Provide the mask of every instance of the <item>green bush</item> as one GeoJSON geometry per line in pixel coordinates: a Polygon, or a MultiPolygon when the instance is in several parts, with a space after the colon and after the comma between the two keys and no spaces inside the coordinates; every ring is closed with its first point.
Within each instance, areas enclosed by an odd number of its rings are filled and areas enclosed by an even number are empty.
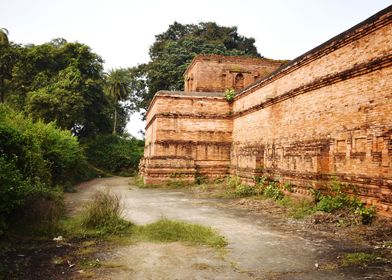
{"type": "Polygon", "coordinates": [[[0,156],[0,235],[2,235],[3,231],[7,226],[7,222],[6,219],[13,209],[14,209],[22,204],[26,196],[25,193],[28,187],[28,182],[25,180],[23,178],[19,171],[13,162],[9,162],[2,156],[0,156]]]}
{"type": "Polygon", "coordinates": [[[264,192],[264,196],[271,198],[275,200],[279,200],[283,198],[284,196],[284,195],[280,189],[278,188],[274,182],[272,182],[265,188],[264,192]]]}
{"type": "Polygon", "coordinates": [[[241,197],[247,197],[252,196],[257,194],[255,188],[251,186],[244,184],[242,184],[237,186],[235,192],[236,196],[241,197]]]}
{"type": "Polygon", "coordinates": [[[230,175],[226,177],[225,182],[225,183],[229,189],[236,189],[240,184],[241,186],[241,179],[237,176],[234,175],[230,175]]]}
{"type": "Polygon", "coordinates": [[[85,143],[88,161],[93,165],[109,173],[119,173],[125,171],[131,173],[137,170],[140,158],[143,156],[144,145],[144,141],[133,138],[128,139],[117,135],[102,135],[90,140],[85,143]]]}
{"type": "Polygon", "coordinates": [[[376,211],[375,207],[368,207],[363,203],[356,197],[352,197],[343,192],[346,187],[334,179],[329,186],[329,194],[324,194],[318,191],[315,196],[317,204],[316,203],[315,210],[320,211],[331,213],[339,209],[346,209],[352,213],[356,215],[360,223],[365,224],[370,224],[375,216],[376,215],[376,211]]]}
{"type": "Polygon", "coordinates": [[[347,205],[347,201],[345,197],[340,196],[322,195],[316,206],[316,210],[330,213],[338,209],[340,209],[347,205]]]}
{"type": "Polygon", "coordinates": [[[83,151],[80,147],[77,138],[73,136],[70,131],[57,129],[54,123],[45,124],[42,122],[34,122],[20,114],[14,112],[5,106],[1,104],[0,109],[0,155],[4,156],[8,161],[13,161],[25,178],[29,178],[32,183],[36,182],[43,183],[49,186],[62,185],[68,182],[76,182],[81,180],[84,176],[83,172],[87,170],[87,163],[83,151]]]}
{"type": "MultiPolygon", "coordinates": [[[[43,198],[59,203],[61,200],[49,199],[47,195],[55,196],[58,186],[62,188],[85,178],[87,173],[87,162],[76,138],[69,131],[59,130],[53,123],[45,124],[39,121],[34,123],[32,119],[15,112],[3,104],[0,104],[0,224],[0,233],[5,229],[10,217],[16,213],[21,217],[23,211],[37,211],[36,202],[43,198]]],[[[41,220],[46,220],[45,216],[41,220]]]]}

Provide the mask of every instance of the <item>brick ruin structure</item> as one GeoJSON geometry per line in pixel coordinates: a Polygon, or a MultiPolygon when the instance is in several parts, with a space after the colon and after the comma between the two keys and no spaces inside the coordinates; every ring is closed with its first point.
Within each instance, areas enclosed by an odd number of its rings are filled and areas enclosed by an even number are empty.
{"type": "Polygon", "coordinates": [[[172,180],[194,181],[197,176],[205,176],[211,178],[233,174],[239,176],[243,182],[253,184],[256,177],[266,176],[281,182],[289,182],[294,185],[293,192],[304,195],[310,194],[310,190],[324,188],[332,179],[351,186],[347,191],[354,192],[366,203],[376,206],[381,214],[392,216],[392,5],[382,11],[288,63],[261,58],[228,57],[213,55],[201,55],[196,57],[185,72],[185,92],[159,91],[154,97],[147,112],[146,140],[144,157],[140,164],[140,172],[146,184],[158,184],[172,180]],[[226,100],[224,91],[232,87],[238,91],[232,103],[226,100]]]}

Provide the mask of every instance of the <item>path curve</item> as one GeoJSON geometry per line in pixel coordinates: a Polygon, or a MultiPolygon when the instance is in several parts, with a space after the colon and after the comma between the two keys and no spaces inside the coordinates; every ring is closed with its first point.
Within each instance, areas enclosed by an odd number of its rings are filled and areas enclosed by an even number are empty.
{"type": "Polygon", "coordinates": [[[179,190],[155,189],[141,189],[129,184],[130,178],[115,177],[111,178],[96,179],[80,186],[77,193],[66,195],[66,205],[70,211],[75,211],[88,200],[96,190],[108,188],[121,196],[124,202],[124,218],[138,224],[147,224],[155,221],[163,217],[195,223],[213,227],[222,235],[226,237],[229,243],[226,253],[218,252],[214,249],[201,246],[191,246],[178,243],[141,243],[117,249],[112,253],[113,260],[124,265],[127,269],[112,272],[107,279],[299,279],[303,280],[324,279],[370,279],[384,279],[368,275],[363,271],[327,269],[319,270],[319,264],[325,263],[336,257],[337,244],[333,243],[322,237],[307,236],[294,227],[283,227],[279,224],[288,222],[270,217],[249,213],[244,210],[229,208],[224,200],[195,198],[192,194],[179,190]]]}

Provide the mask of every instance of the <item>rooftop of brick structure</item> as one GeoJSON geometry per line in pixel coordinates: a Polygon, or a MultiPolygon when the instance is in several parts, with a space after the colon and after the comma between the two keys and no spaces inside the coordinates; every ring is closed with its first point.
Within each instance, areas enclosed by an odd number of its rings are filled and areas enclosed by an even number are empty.
{"type": "Polygon", "coordinates": [[[377,26],[386,24],[392,21],[392,5],[391,5],[349,29],[341,33],[327,41],[283,65],[268,75],[246,87],[236,95],[235,99],[240,98],[254,91],[268,83],[285,75],[304,65],[305,65],[335,50],[336,49],[372,32],[377,26]]]}
{"type": "Polygon", "coordinates": [[[178,96],[197,97],[224,97],[225,95],[225,93],[221,92],[193,92],[175,91],[171,91],[161,90],[156,93],[157,96],[168,96],[166,95],[174,96],[178,96]]]}
{"type": "Polygon", "coordinates": [[[203,61],[214,61],[222,63],[236,63],[244,65],[250,64],[255,65],[259,64],[260,65],[264,65],[269,62],[274,63],[282,63],[288,61],[286,60],[276,60],[263,57],[238,56],[230,56],[211,54],[200,54],[196,56],[195,56],[192,61],[189,65],[184,73],[184,76],[186,76],[188,72],[192,69],[196,62],[203,61]]]}

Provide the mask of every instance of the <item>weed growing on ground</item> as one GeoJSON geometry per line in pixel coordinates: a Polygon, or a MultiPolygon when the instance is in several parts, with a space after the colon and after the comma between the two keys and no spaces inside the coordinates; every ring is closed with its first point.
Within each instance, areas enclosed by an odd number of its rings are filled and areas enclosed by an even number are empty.
{"type": "Polygon", "coordinates": [[[228,189],[236,189],[237,186],[241,185],[241,181],[239,177],[237,176],[230,175],[226,177],[223,183],[224,184],[226,185],[228,189]]]}
{"type": "Polygon", "coordinates": [[[358,252],[354,253],[348,253],[343,256],[342,261],[342,266],[359,266],[366,267],[370,264],[375,262],[378,258],[377,255],[363,252],[358,252]]]}
{"type": "Polygon", "coordinates": [[[356,215],[358,220],[357,223],[370,224],[376,215],[376,211],[375,207],[368,207],[363,203],[356,197],[351,197],[342,191],[347,187],[341,184],[334,179],[330,184],[328,192],[331,194],[323,194],[319,192],[315,193],[316,203],[315,210],[330,213],[340,209],[345,209],[350,212],[356,215]]]}
{"type": "Polygon", "coordinates": [[[131,225],[131,223],[126,221],[122,218],[121,219],[122,209],[121,200],[119,196],[115,194],[108,191],[99,191],[94,194],[93,198],[86,206],[82,214],[81,219],[82,225],[89,229],[98,229],[108,233],[114,233],[123,232],[128,229],[131,225]]]}
{"type": "Polygon", "coordinates": [[[264,193],[263,193],[265,197],[274,199],[275,200],[281,200],[284,196],[284,195],[281,190],[280,190],[275,182],[270,182],[270,184],[265,188],[264,193]]]}
{"type": "Polygon", "coordinates": [[[218,248],[226,246],[227,242],[224,237],[217,234],[216,231],[209,227],[206,227],[201,225],[188,223],[180,221],[175,221],[164,218],[160,220],[151,224],[145,226],[141,226],[135,229],[135,237],[142,240],[149,241],[171,242],[176,241],[180,241],[189,242],[195,244],[203,244],[218,248]]]}
{"type": "Polygon", "coordinates": [[[289,212],[288,210],[290,216],[296,219],[302,219],[316,212],[313,202],[307,199],[303,199],[299,200],[293,199],[286,196],[283,197],[283,198],[277,201],[278,203],[279,204],[289,209],[289,212]]]}
{"type": "Polygon", "coordinates": [[[235,197],[247,197],[256,195],[257,193],[254,187],[245,184],[241,184],[237,186],[236,187],[234,193],[233,193],[235,197]]]}

